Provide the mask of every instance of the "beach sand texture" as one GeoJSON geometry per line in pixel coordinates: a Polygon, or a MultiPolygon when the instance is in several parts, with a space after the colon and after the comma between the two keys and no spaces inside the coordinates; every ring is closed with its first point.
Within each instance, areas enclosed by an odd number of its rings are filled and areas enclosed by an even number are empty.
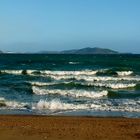
{"type": "Polygon", "coordinates": [[[105,118],[83,117],[76,117],[46,116],[9,116],[1,115],[0,118],[0,140],[100,140],[98,139],[105,140],[139,140],[140,138],[140,119],[136,119],[116,118],[105,118]]]}

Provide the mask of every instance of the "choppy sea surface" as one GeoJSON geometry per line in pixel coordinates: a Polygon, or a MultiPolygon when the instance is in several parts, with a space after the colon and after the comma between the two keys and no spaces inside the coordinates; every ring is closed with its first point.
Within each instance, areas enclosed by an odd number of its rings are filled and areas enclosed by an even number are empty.
{"type": "Polygon", "coordinates": [[[127,54],[117,55],[63,55],[29,54],[0,54],[0,114],[22,114],[45,115],[66,115],[95,116],[106,117],[110,116],[115,117],[129,117],[140,118],[140,55],[131,55],[127,54]]]}

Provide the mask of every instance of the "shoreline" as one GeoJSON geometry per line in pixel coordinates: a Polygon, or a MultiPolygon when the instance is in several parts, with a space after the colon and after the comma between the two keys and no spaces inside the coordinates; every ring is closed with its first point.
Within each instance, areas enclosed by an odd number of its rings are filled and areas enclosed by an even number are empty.
{"type": "Polygon", "coordinates": [[[79,140],[77,139],[84,140],[100,139],[113,140],[124,140],[122,139],[132,140],[136,139],[136,140],[140,139],[140,119],[138,118],[131,118],[109,117],[102,117],[80,116],[60,116],[30,115],[0,115],[0,139],[5,140],[20,140],[26,140],[46,140],[44,139],[51,140],[79,140]]]}

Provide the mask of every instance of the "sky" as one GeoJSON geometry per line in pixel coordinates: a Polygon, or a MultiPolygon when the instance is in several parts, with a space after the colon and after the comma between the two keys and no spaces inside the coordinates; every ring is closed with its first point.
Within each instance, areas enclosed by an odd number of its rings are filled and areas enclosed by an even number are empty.
{"type": "Polygon", "coordinates": [[[122,52],[127,52],[140,53],[140,0],[0,0],[0,50],[4,51],[25,52],[34,52],[46,50],[52,51],[56,51],[72,49],[77,49],[87,47],[94,47],[107,48],[122,52]]]}

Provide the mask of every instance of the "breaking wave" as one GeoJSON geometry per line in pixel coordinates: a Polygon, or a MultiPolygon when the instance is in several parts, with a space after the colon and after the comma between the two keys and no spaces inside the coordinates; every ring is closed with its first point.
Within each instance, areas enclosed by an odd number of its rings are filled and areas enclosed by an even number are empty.
{"type": "Polygon", "coordinates": [[[71,96],[76,98],[80,97],[95,98],[99,98],[105,96],[107,96],[108,92],[109,91],[93,91],[79,90],[73,90],[75,89],[71,90],[65,90],[51,89],[44,89],[33,86],[32,89],[33,93],[37,94],[38,95],[54,94],[57,94],[67,96],[71,96]]]}
{"type": "Polygon", "coordinates": [[[28,108],[28,104],[26,103],[19,102],[15,101],[8,101],[4,99],[6,98],[0,98],[0,108],[14,109],[27,109],[28,108]]]}
{"type": "Polygon", "coordinates": [[[88,70],[78,71],[56,71],[42,70],[0,70],[1,73],[14,74],[33,74],[37,73],[49,75],[93,75],[97,73],[97,71],[88,70]]]}
{"type": "Polygon", "coordinates": [[[66,103],[61,102],[59,99],[53,99],[52,101],[42,100],[40,100],[37,104],[32,107],[32,109],[37,109],[42,110],[42,109],[57,110],[75,110],[84,109],[88,109],[88,107],[83,104],[84,105],[75,105],[71,103],[72,104],[66,103]]]}
{"type": "Polygon", "coordinates": [[[49,71],[45,70],[47,71],[40,71],[41,74],[54,75],[64,76],[67,75],[94,75],[98,72],[96,71],[89,70],[77,71],[49,71]]]}
{"type": "Polygon", "coordinates": [[[75,111],[81,110],[90,111],[109,111],[134,112],[140,112],[140,100],[128,99],[123,99],[105,100],[101,99],[93,100],[92,102],[82,103],[71,103],[65,102],[61,100],[58,98],[51,100],[39,100],[37,103],[33,102],[30,104],[21,102],[11,101],[5,100],[5,98],[0,98],[0,109],[18,109],[20,110],[25,109],[29,109],[29,108],[33,110],[37,110],[44,111],[49,110],[53,113],[55,111],[62,113],[65,113],[65,111],[70,111],[68,110],[75,111]]]}
{"type": "Polygon", "coordinates": [[[117,74],[120,76],[127,76],[133,74],[133,71],[117,71],[117,74]]]}
{"type": "Polygon", "coordinates": [[[123,80],[128,81],[140,81],[140,77],[118,77],[104,76],[84,76],[86,75],[75,76],[71,75],[73,76],[66,76],[68,75],[64,76],[58,76],[50,75],[51,78],[57,80],[69,80],[70,79],[81,80],[93,82],[96,81],[125,81],[123,80]]]}
{"type": "Polygon", "coordinates": [[[35,70],[0,70],[0,73],[9,74],[19,75],[24,74],[29,74],[29,75],[34,73],[35,72],[37,71],[35,70]]]}
{"type": "Polygon", "coordinates": [[[32,106],[32,109],[39,110],[49,110],[53,111],[70,110],[86,110],[103,111],[114,111],[131,112],[139,112],[140,110],[140,101],[135,101],[131,99],[132,100],[125,99],[121,101],[119,100],[115,100],[116,103],[114,103],[118,105],[114,106],[112,102],[113,101],[108,101],[103,104],[101,104],[101,102],[90,103],[82,104],[65,103],[58,99],[54,99],[50,101],[45,100],[41,100],[37,103],[32,106]]]}
{"type": "Polygon", "coordinates": [[[91,85],[99,87],[104,87],[108,88],[117,89],[130,88],[134,87],[137,85],[134,83],[129,84],[119,83],[87,83],[88,86],[91,85]]]}
{"type": "Polygon", "coordinates": [[[134,83],[116,83],[102,82],[53,82],[49,83],[45,82],[31,82],[29,83],[33,86],[46,86],[59,85],[63,84],[65,86],[70,85],[75,86],[79,86],[77,85],[82,86],[89,86],[102,87],[114,89],[119,89],[128,88],[132,88],[136,86],[138,84],[134,83]]]}
{"type": "Polygon", "coordinates": [[[22,74],[22,70],[1,70],[0,73],[13,74],[17,74],[15,75],[19,74],[17,75],[22,74]]]}
{"type": "MultiPolygon", "coordinates": [[[[90,76],[98,74],[98,75],[102,74],[106,75],[110,74],[115,75],[115,73],[120,76],[127,76],[133,74],[133,71],[113,71],[106,69],[94,70],[90,70],[86,69],[88,70],[72,71],[58,71],[42,70],[0,70],[0,73],[15,74],[30,74],[28,75],[37,74],[51,75],[58,76],[56,75],[61,76],[65,76],[65,75],[69,76],[74,75],[72,76],[85,75],[90,76]]],[[[72,64],[78,63],[76,62],[68,62],[72,64]]]]}

